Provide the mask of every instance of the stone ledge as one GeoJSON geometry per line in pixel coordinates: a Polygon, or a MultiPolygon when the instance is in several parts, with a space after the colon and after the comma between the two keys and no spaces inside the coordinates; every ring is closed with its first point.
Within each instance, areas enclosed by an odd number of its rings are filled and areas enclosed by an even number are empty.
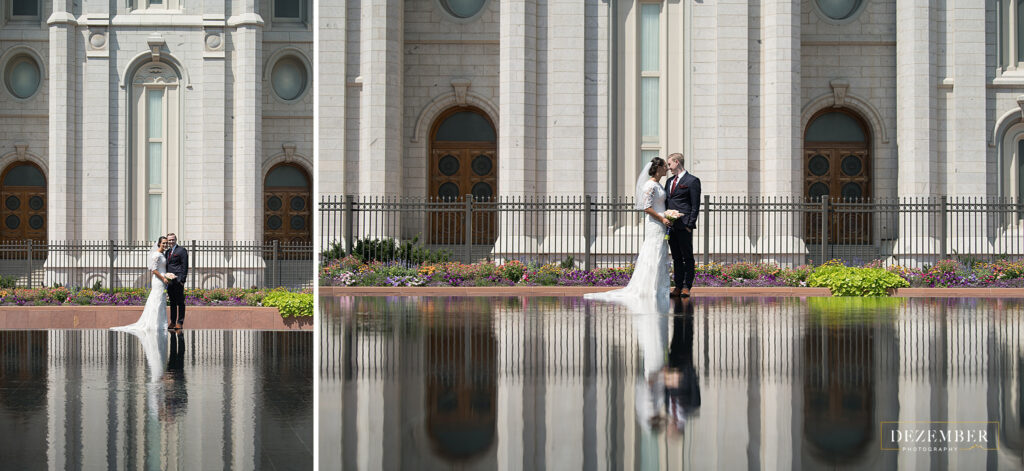
{"type": "MultiPolygon", "coordinates": [[[[579,297],[586,293],[609,291],[618,287],[574,287],[542,286],[536,287],[513,286],[509,287],[318,287],[319,296],[486,296],[490,297],[513,296],[534,296],[579,297]]],[[[716,296],[754,297],[765,296],[819,297],[832,296],[828,288],[788,287],[694,287],[692,293],[695,297],[716,296]]],[[[895,297],[915,297],[1024,298],[1024,288],[901,288],[896,291],[895,297]]]]}
{"type": "MultiPolygon", "coordinates": [[[[586,293],[602,292],[619,288],[609,287],[513,286],[509,287],[318,287],[319,296],[488,296],[492,297],[511,296],[534,296],[579,297],[586,293]]],[[[693,296],[741,296],[745,297],[772,296],[818,297],[831,295],[827,288],[810,288],[776,287],[763,288],[753,287],[697,287],[692,290],[693,296]]]]}
{"type": "MultiPolygon", "coordinates": [[[[142,310],[143,306],[0,306],[0,329],[107,329],[111,327],[130,324],[136,321],[142,310]]],[[[185,329],[268,330],[313,330],[313,318],[285,319],[281,317],[277,308],[244,306],[236,307],[210,306],[187,306],[185,329]]]]}

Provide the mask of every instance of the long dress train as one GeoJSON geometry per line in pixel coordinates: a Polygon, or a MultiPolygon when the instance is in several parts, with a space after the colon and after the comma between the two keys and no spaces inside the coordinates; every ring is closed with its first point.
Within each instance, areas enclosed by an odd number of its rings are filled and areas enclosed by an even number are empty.
{"type": "MultiPolygon", "coordinates": [[[[167,299],[165,293],[165,284],[155,275],[151,275],[151,290],[144,309],[137,322],[129,325],[111,328],[112,330],[129,331],[164,331],[167,326],[167,299]]],[[[166,272],[166,258],[161,253],[154,251],[149,254],[148,267],[149,271],[157,270],[161,273],[166,272]]]]}

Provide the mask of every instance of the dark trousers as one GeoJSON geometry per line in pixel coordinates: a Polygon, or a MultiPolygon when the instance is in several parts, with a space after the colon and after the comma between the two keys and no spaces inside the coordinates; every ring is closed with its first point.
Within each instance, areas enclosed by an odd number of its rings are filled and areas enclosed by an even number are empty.
{"type": "Polygon", "coordinates": [[[177,278],[168,282],[167,289],[169,299],[170,313],[170,325],[184,323],[185,317],[185,303],[184,286],[177,278]]]}
{"type": "Polygon", "coordinates": [[[669,245],[672,253],[674,272],[674,284],[677,289],[691,289],[695,275],[695,262],[693,252],[693,232],[683,227],[681,228],[673,228],[669,237],[669,245]]]}

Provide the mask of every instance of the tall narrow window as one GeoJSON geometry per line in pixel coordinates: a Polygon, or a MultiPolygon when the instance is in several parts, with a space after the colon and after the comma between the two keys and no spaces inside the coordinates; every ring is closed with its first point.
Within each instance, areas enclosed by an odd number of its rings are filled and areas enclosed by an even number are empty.
{"type": "Polygon", "coordinates": [[[13,18],[19,18],[19,17],[28,19],[33,18],[37,18],[40,14],[40,0],[11,0],[11,11],[10,13],[13,18]]]}
{"type": "Polygon", "coordinates": [[[129,185],[130,202],[129,233],[136,239],[152,240],[179,224],[180,174],[178,168],[178,105],[177,74],[169,65],[161,63],[149,63],[140,67],[132,83],[133,106],[131,112],[132,138],[133,142],[131,164],[133,168],[129,185]]]}
{"type": "Polygon", "coordinates": [[[273,0],[273,19],[275,23],[304,23],[308,17],[307,11],[308,5],[307,0],[273,0]]]}
{"type": "Polygon", "coordinates": [[[163,103],[164,91],[161,87],[146,90],[146,100],[147,122],[146,131],[147,201],[147,221],[146,228],[147,240],[155,240],[163,231],[161,224],[162,219],[163,181],[163,141],[164,137],[163,126],[163,103]]]}
{"type": "Polygon", "coordinates": [[[640,12],[639,44],[640,48],[640,104],[640,119],[641,167],[653,156],[658,155],[661,149],[660,130],[660,57],[660,15],[662,7],[660,3],[643,3],[640,12]]]}
{"type": "Polygon", "coordinates": [[[180,10],[180,0],[132,0],[133,9],[138,10],[151,10],[155,9],[164,10],[180,10]]]}
{"type": "Polygon", "coordinates": [[[997,0],[998,4],[997,10],[999,17],[998,35],[999,65],[1004,70],[1019,70],[1024,62],[1024,23],[1024,0],[997,0]]]}

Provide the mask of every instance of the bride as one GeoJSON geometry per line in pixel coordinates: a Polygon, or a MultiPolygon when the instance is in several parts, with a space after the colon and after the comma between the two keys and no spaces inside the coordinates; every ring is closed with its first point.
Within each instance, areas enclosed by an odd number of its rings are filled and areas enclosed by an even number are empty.
{"type": "Polygon", "coordinates": [[[144,309],[138,321],[133,324],[119,327],[113,327],[112,330],[133,331],[164,331],[167,326],[167,301],[165,290],[168,280],[165,274],[167,261],[162,252],[166,249],[165,245],[166,237],[161,236],[148,255],[148,269],[152,273],[151,282],[151,290],[144,309]]]}
{"type": "Polygon", "coordinates": [[[646,213],[644,225],[645,235],[635,263],[633,273],[626,287],[612,291],[585,294],[583,298],[639,305],[635,308],[648,312],[652,311],[663,312],[663,308],[667,308],[670,287],[669,278],[667,241],[665,237],[667,228],[671,226],[671,221],[664,216],[666,209],[666,191],[658,181],[667,174],[667,166],[665,160],[655,156],[642,170],[638,179],[636,189],[636,208],[646,213]]]}

